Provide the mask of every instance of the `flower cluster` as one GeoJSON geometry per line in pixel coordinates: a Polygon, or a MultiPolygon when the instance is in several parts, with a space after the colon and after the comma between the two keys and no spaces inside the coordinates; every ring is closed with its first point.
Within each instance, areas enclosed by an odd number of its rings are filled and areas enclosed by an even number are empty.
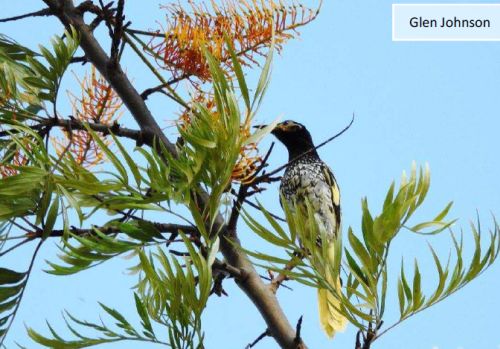
{"type": "MultiPolygon", "coordinates": [[[[250,143],[240,148],[240,156],[232,172],[232,180],[246,184],[250,182],[253,178],[253,176],[256,171],[262,163],[262,157],[259,155],[259,151],[257,143],[250,143]]],[[[251,136],[251,126],[249,121],[245,123],[241,127],[240,131],[243,138],[246,139],[251,136]]]]}
{"type": "MultiPolygon", "coordinates": [[[[89,76],[87,73],[80,82],[81,90],[81,96],[77,97],[71,93],[68,93],[73,111],[73,117],[80,121],[90,123],[97,123],[107,125],[111,125],[119,119],[121,115],[119,111],[122,105],[122,101],[106,80],[97,73],[93,65],[89,76]]],[[[91,134],[85,130],[73,130],[71,131],[65,130],[63,140],[53,138],[53,143],[56,149],[57,154],[61,156],[65,152],[71,153],[77,163],[90,167],[101,163],[104,159],[104,153],[96,143],[91,134]]],[[[104,144],[110,145],[109,139],[103,138],[104,144]]]]}
{"type": "Polygon", "coordinates": [[[188,77],[193,76],[204,82],[210,80],[210,73],[203,52],[203,46],[218,60],[224,63],[230,72],[230,54],[227,49],[226,40],[230,42],[237,53],[240,64],[249,65],[256,63],[256,56],[263,54],[266,46],[271,42],[274,30],[276,48],[280,50],[283,43],[295,34],[295,29],[312,21],[317,16],[317,10],[311,10],[295,3],[288,5],[282,2],[250,0],[243,1],[225,0],[218,5],[212,0],[209,7],[206,2],[197,5],[190,1],[191,11],[187,11],[179,4],[165,6],[167,13],[166,19],[167,23],[164,37],[153,38],[149,44],[150,52],[155,58],[160,66],[170,72],[174,78],[188,77]]]}
{"type": "MultiPolygon", "coordinates": [[[[12,157],[8,163],[0,163],[0,176],[3,178],[12,176],[17,174],[20,172],[15,167],[25,166],[28,162],[28,157],[20,150],[16,150],[12,157]]],[[[30,147],[29,143],[26,143],[26,148],[28,151],[30,147]]]]}

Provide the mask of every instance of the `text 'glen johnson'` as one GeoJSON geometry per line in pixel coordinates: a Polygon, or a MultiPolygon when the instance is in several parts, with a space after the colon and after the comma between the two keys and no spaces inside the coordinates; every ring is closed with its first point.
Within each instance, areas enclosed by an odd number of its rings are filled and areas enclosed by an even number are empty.
{"type": "Polygon", "coordinates": [[[440,19],[430,19],[422,17],[411,17],[409,23],[412,28],[491,28],[491,21],[488,19],[466,19],[454,17],[452,18],[441,17],[440,19]]]}

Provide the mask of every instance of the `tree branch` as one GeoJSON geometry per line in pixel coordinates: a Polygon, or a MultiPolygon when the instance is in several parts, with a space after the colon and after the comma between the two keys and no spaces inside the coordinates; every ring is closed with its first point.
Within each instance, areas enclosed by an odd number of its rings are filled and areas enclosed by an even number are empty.
{"type": "MultiPolygon", "coordinates": [[[[89,60],[109,82],[125,104],[144,133],[151,134],[161,142],[172,156],[177,156],[175,145],[170,142],[164,134],[143,100],[126,75],[119,64],[114,64],[97,41],[89,27],[85,24],[81,15],[75,8],[71,0],[43,0],[68,29],[71,25],[80,33],[80,45],[89,60]]],[[[293,349],[297,348],[295,329],[289,323],[275,296],[263,282],[245,253],[239,247],[239,242],[236,236],[236,226],[230,228],[224,224],[224,218],[218,214],[212,228],[221,235],[221,250],[228,264],[235,268],[244,272],[246,277],[234,280],[253,302],[266,322],[271,334],[282,348],[293,349]]],[[[208,194],[200,189],[196,195],[202,211],[208,200],[208,194]]]]}
{"type": "MultiPolygon", "coordinates": [[[[54,127],[58,127],[67,131],[76,130],[87,130],[86,126],[94,131],[99,132],[105,135],[113,134],[117,136],[131,139],[136,141],[139,145],[146,144],[152,147],[153,143],[153,139],[152,134],[145,134],[140,130],[136,130],[122,127],[117,123],[109,125],[98,123],[88,123],[73,119],[50,118],[30,127],[34,131],[46,133],[54,127]]],[[[0,132],[0,138],[23,132],[19,130],[5,130],[0,132]]]]}
{"type": "MultiPolygon", "coordinates": [[[[50,16],[54,14],[50,8],[46,8],[41,10],[40,10],[21,15],[11,17],[2,19],[0,19],[0,23],[8,22],[11,21],[15,21],[31,17],[44,17],[50,16]]],[[[76,7],[82,13],[87,12],[91,12],[95,14],[99,14],[99,9],[93,4],[91,0],[86,0],[76,7]]]]}
{"type": "MultiPolygon", "coordinates": [[[[165,84],[161,84],[154,87],[146,89],[141,93],[141,97],[145,100],[152,94],[159,92],[163,92],[163,90],[166,86],[165,84]]],[[[184,74],[176,78],[173,78],[167,82],[169,86],[177,83],[189,77],[189,74],[184,74]]]]}
{"type": "Polygon", "coordinates": [[[257,345],[261,340],[268,336],[270,336],[269,330],[267,329],[262,333],[251,343],[246,346],[245,349],[250,349],[257,345]]]}
{"type": "MultiPolygon", "coordinates": [[[[167,233],[176,234],[181,231],[187,234],[197,234],[198,230],[191,226],[175,224],[165,223],[153,223],[154,227],[161,233],[167,233]]],[[[110,226],[102,226],[98,227],[85,229],[73,227],[70,230],[71,233],[78,236],[87,236],[94,235],[95,228],[106,235],[114,234],[122,231],[116,227],[110,226]]],[[[64,230],[53,230],[50,235],[50,237],[62,237],[64,234],[64,230]]],[[[34,239],[35,238],[40,238],[43,231],[40,230],[28,236],[34,239]]]]}
{"type": "MultiPolygon", "coordinates": [[[[272,276],[269,286],[272,292],[275,294],[280,286],[284,283],[283,282],[289,279],[287,274],[282,272],[278,276],[274,278],[272,276]]],[[[300,261],[305,257],[301,254],[296,253],[293,259],[289,261],[286,265],[284,269],[286,271],[290,271],[294,269],[300,262],[300,261]]]]}
{"type": "Polygon", "coordinates": [[[79,10],[75,8],[71,0],[44,0],[68,30],[72,26],[77,30],[80,35],[80,45],[88,59],[109,82],[127,107],[137,122],[144,134],[158,137],[172,155],[176,153],[175,146],[166,137],[139,94],[123,71],[120,64],[114,64],[95,38],[90,28],[84,23],[83,18],[79,10]]]}
{"type": "Polygon", "coordinates": [[[31,17],[37,17],[48,16],[52,15],[52,11],[48,8],[46,8],[41,10],[25,14],[7,18],[0,19],[0,23],[3,23],[11,21],[15,21],[31,17]]]}

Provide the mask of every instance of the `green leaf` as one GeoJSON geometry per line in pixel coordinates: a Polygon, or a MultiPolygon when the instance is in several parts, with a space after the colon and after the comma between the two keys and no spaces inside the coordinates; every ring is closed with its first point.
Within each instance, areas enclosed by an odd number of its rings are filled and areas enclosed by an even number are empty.
{"type": "Polygon", "coordinates": [[[403,261],[401,264],[401,268],[400,281],[403,287],[404,292],[407,300],[408,300],[408,304],[412,302],[412,292],[406,279],[406,277],[404,272],[403,261]]]}
{"type": "Polygon", "coordinates": [[[272,122],[264,127],[259,129],[256,131],[249,137],[245,140],[244,145],[247,145],[253,143],[258,143],[262,138],[270,133],[276,126],[279,122],[279,117],[272,122]]]}
{"type": "Polygon", "coordinates": [[[433,220],[434,221],[442,221],[447,215],[453,204],[453,201],[450,201],[446,206],[433,220]]]}
{"type": "Polygon", "coordinates": [[[349,268],[350,268],[357,280],[368,287],[370,287],[370,282],[368,276],[362,271],[361,267],[357,264],[355,260],[346,248],[345,250],[345,254],[349,268]]]}
{"type": "Polygon", "coordinates": [[[401,280],[398,280],[398,296],[400,313],[400,317],[403,318],[405,311],[405,293],[403,284],[401,280]]]}
{"type": "Polygon", "coordinates": [[[284,239],[274,234],[269,230],[262,225],[256,220],[254,219],[248,214],[245,211],[242,217],[245,222],[252,230],[254,232],[263,239],[274,245],[281,247],[286,247],[290,246],[290,242],[286,239],[284,239]]]}
{"type": "Polygon", "coordinates": [[[15,284],[21,282],[24,278],[26,274],[22,273],[16,272],[12,270],[4,268],[0,268],[0,285],[11,284],[15,284]]]}
{"type": "Polygon", "coordinates": [[[87,125],[85,125],[87,132],[89,132],[94,140],[99,146],[101,150],[105,153],[107,157],[120,174],[120,179],[124,184],[128,185],[128,175],[126,169],[118,158],[111,150],[93,130],[87,125]]]}
{"type": "Polygon", "coordinates": [[[271,67],[275,47],[274,26],[273,27],[273,31],[271,45],[270,44],[269,52],[262,70],[261,73],[251,106],[251,110],[256,112],[261,103],[266,90],[269,84],[271,67]]]}
{"type": "Polygon", "coordinates": [[[48,212],[43,230],[42,237],[42,239],[45,239],[50,236],[54,227],[59,211],[59,203],[60,199],[57,195],[54,200],[53,199],[52,204],[48,212]]]}
{"type": "Polygon", "coordinates": [[[100,302],[99,303],[99,304],[106,312],[107,313],[117,320],[120,325],[122,325],[127,328],[132,328],[130,324],[123,315],[114,309],[111,308],[100,302]]]}
{"type": "Polygon", "coordinates": [[[154,333],[151,322],[144,304],[136,293],[134,291],[134,297],[136,305],[136,308],[137,312],[141,318],[142,322],[142,325],[146,330],[149,333],[154,337],[154,333]]]}
{"type": "Polygon", "coordinates": [[[120,150],[120,151],[133,175],[137,186],[140,187],[141,183],[141,176],[136,163],[131,157],[128,152],[123,146],[117,137],[113,134],[111,134],[115,144],[117,145],[120,150]]]}
{"type": "Polygon", "coordinates": [[[235,52],[232,44],[227,35],[225,33],[224,38],[229,52],[231,56],[232,66],[238,82],[242,96],[246,106],[247,110],[250,110],[251,108],[249,93],[241,65],[235,52]]]}
{"type": "Polygon", "coordinates": [[[354,234],[351,228],[349,228],[348,231],[348,237],[350,245],[366,269],[367,270],[371,272],[374,272],[374,263],[373,263],[368,251],[365,248],[361,242],[354,234]]]}
{"type": "Polygon", "coordinates": [[[386,195],[386,197],[384,201],[383,207],[384,211],[386,209],[392,204],[393,200],[395,186],[395,182],[393,181],[391,184],[389,189],[386,195]]]}
{"type": "Polygon", "coordinates": [[[289,235],[285,232],[281,226],[271,215],[260,202],[257,202],[260,209],[260,212],[264,215],[266,219],[271,225],[274,230],[283,240],[286,240],[292,243],[294,242],[290,240],[289,235]]]}
{"type": "Polygon", "coordinates": [[[423,297],[421,289],[421,276],[418,265],[417,261],[415,259],[415,271],[413,281],[413,288],[412,292],[413,296],[413,311],[417,311],[419,309],[423,302],[423,297]]]}

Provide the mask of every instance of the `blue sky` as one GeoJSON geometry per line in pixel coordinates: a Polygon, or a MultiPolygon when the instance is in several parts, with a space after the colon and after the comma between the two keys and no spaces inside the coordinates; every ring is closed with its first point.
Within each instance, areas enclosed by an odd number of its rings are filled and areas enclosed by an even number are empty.
{"type": "MultiPolygon", "coordinates": [[[[415,161],[419,164],[429,163],[432,175],[431,190],[420,217],[432,217],[451,199],[455,204],[450,216],[459,219],[455,229],[468,233],[468,222],[479,212],[484,229],[491,227],[491,213],[498,215],[500,206],[499,184],[500,166],[498,161],[500,93],[500,45],[494,42],[391,42],[391,2],[383,0],[326,1],[317,20],[301,30],[300,39],[288,42],[281,56],[275,58],[271,83],[257,122],[269,122],[278,116],[299,121],[308,127],[317,143],[345,127],[354,112],[357,119],[349,132],[320,150],[320,155],[333,169],[341,188],[344,229],[350,226],[360,231],[360,199],[366,195],[375,214],[391,182],[415,161]]],[[[64,308],[84,319],[97,320],[98,300],[127,313],[133,313],[133,299],[130,289],[136,278],[125,273],[131,261],[119,259],[75,276],[61,278],[42,273],[44,259],[54,260],[56,249],[54,244],[48,242],[43,248],[7,345],[12,348],[14,340],[30,348],[37,348],[24,335],[24,324],[41,329],[46,319],[57,324],[64,308]]],[[[500,300],[498,296],[500,267],[496,265],[469,286],[442,303],[414,317],[388,333],[374,344],[373,348],[395,349],[403,347],[410,349],[479,349],[500,348],[497,323],[500,300]]],[[[264,322],[250,302],[231,282],[226,282],[229,298],[211,298],[205,315],[206,347],[242,348],[265,330],[264,322]]],[[[351,326],[331,343],[321,332],[317,318],[316,291],[291,282],[294,291],[279,290],[279,298],[292,323],[304,314],[303,336],[311,348],[345,348],[354,346],[355,329],[351,326]]],[[[396,274],[402,255],[409,264],[415,256],[422,260],[422,275],[431,274],[423,288],[433,286],[434,276],[426,242],[434,244],[442,257],[446,257],[451,246],[448,237],[421,237],[403,231],[394,244],[391,259],[396,274]]],[[[50,36],[59,32],[60,26],[55,20],[42,18],[15,24],[0,24],[0,31],[29,46],[47,42],[50,36]]],[[[127,1],[128,11],[137,27],[156,28],[153,20],[163,20],[156,1],[127,1]]],[[[42,8],[41,1],[29,0],[14,2],[3,0],[0,4],[2,18],[42,8]]],[[[165,99],[156,96],[148,102],[159,121],[166,123],[177,109],[171,107],[165,99]]],[[[280,212],[275,184],[260,198],[274,212],[280,212]]],[[[146,87],[148,80],[137,73],[137,61],[127,61],[127,68],[139,89],[146,87]]],[[[241,228],[240,234],[243,244],[253,248],[264,247],[248,229],[241,228]]],[[[281,165],[286,157],[284,149],[278,145],[270,160],[272,168],[281,165]]],[[[26,262],[20,252],[8,263],[24,270],[26,262]]],[[[398,315],[397,302],[389,302],[388,324],[398,315]]],[[[256,348],[277,348],[270,338],[263,340],[256,348]]],[[[110,345],[105,348],[132,348],[137,346],[130,344],[110,345]]],[[[263,141],[263,149],[271,142],[270,138],[263,141]]],[[[25,249],[25,259],[33,247],[25,249]]],[[[66,83],[71,88],[71,78],[66,83]]]]}

